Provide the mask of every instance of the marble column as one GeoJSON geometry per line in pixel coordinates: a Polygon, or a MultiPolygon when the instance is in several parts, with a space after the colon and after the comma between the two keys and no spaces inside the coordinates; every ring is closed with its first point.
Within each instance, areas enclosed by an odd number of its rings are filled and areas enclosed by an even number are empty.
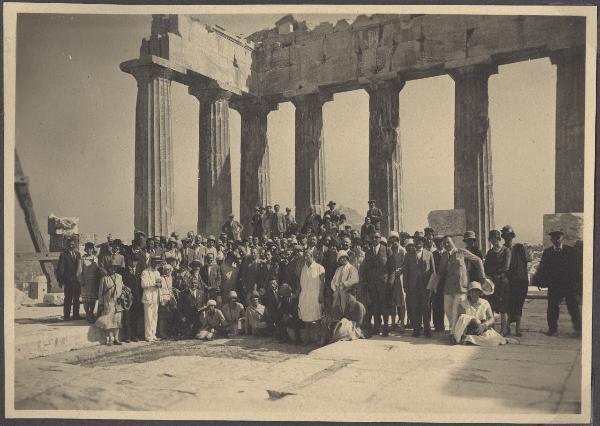
{"type": "Polygon", "coordinates": [[[403,212],[401,188],[402,184],[402,157],[400,141],[399,120],[399,94],[404,85],[404,81],[383,81],[374,83],[364,89],[369,93],[369,198],[375,200],[377,206],[382,210],[383,218],[381,225],[381,234],[387,236],[390,230],[402,231],[402,216],[403,212]]]}
{"type": "Polygon", "coordinates": [[[135,151],[135,185],[134,208],[134,225],[136,230],[140,230],[151,236],[168,236],[173,229],[174,189],[171,127],[171,85],[172,71],[168,69],[155,64],[145,64],[128,70],[136,79],[138,87],[136,110],[135,151]]]}
{"type": "Polygon", "coordinates": [[[319,93],[295,96],[292,101],[295,107],[295,196],[296,220],[301,224],[311,209],[322,215],[324,211],[325,199],[326,195],[325,188],[324,142],[323,129],[323,113],[322,109],[324,102],[331,100],[331,95],[319,93]]]}
{"type": "Polygon", "coordinates": [[[585,103],[585,51],[579,50],[557,52],[551,55],[551,60],[557,67],[556,118],[556,133],[555,188],[555,213],[583,212],[584,200],[584,165],[585,103]]]}
{"type": "Polygon", "coordinates": [[[199,124],[199,152],[198,195],[198,224],[197,231],[203,235],[220,233],[221,227],[232,210],[231,164],[230,155],[229,120],[229,101],[231,93],[221,89],[190,86],[189,93],[193,95],[200,101],[199,124]]]}
{"type": "Polygon", "coordinates": [[[271,204],[270,170],[269,165],[269,148],[267,134],[267,118],[270,111],[277,109],[277,104],[253,99],[243,100],[232,102],[231,106],[240,113],[241,121],[241,153],[240,176],[240,220],[247,235],[250,230],[250,222],[256,206],[265,206],[271,204]]]}
{"type": "Polygon", "coordinates": [[[491,173],[491,156],[490,133],[488,111],[488,82],[489,76],[497,72],[497,67],[490,65],[472,65],[454,70],[449,74],[455,80],[455,130],[454,153],[454,209],[464,209],[466,213],[466,228],[476,233],[480,249],[485,252],[488,245],[487,237],[490,230],[494,228],[493,207],[493,193],[491,173]]]}

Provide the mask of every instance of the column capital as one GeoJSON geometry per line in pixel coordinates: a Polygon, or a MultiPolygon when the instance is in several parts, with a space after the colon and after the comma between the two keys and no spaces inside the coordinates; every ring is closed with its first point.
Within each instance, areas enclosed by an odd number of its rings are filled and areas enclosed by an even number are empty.
{"type": "Polygon", "coordinates": [[[253,98],[248,97],[244,98],[237,97],[232,99],[230,103],[230,107],[236,110],[241,114],[247,113],[253,111],[264,114],[268,114],[270,112],[278,109],[278,103],[273,101],[261,98],[251,97],[253,98]]]}
{"type": "Polygon", "coordinates": [[[316,105],[321,106],[326,102],[333,100],[333,94],[329,92],[323,91],[316,92],[298,95],[292,97],[291,101],[294,105],[296,107],[312,104],[318,104],[316,105]]]}
{"type": "Polygon", "coordinates": [[[580,46],[582,47],[578,47],[553,51],[550,53],[549,57],[552,64],[555,65],[561,64],[566,62],[570,62],[576,60],[581,60],[585,61],[585,46],[580,46]]]}
{"type": "Polygon", "coordinates": [[[197,98],[201,102],[211,102],[219,100],[229,100],[233,94],[229,91],[221,88],[209,87],[205,85],[193,85],[188,87],[188,93],[192,95],[197,98]]]}
{"type": "Polygon", "coordinates": [[[473,64],[467,65],[452,69],[448,71],[448,75],[455,81],[460,80],[474,78],[484,78],[486,79],[493,74],[497,74],[498,70],[498,66],[496,64],[486,63],[482,63],[480,64],[473,64]]]}
{"type": "Polygon", "coordinates": [[[146,81],[151,78],[157,77],[172,80],[179,74],[185,73],[185,69],[162,58],[151,55],[146,55],[137,59],[127,61],[120,64],[120,68],[122,71],[132,75],[140,83],[146,81]]]}
{"type": "Polygon", "coordinates": [[[391,91],[399,92],[402,90],[406,83],[404,79],[398,78],[399,79],[385,80],[371,80],[363,87],[366,92],[370,95],[376,92],[381,92],[379,91],[388,92],[393,92],[391,91]]]}

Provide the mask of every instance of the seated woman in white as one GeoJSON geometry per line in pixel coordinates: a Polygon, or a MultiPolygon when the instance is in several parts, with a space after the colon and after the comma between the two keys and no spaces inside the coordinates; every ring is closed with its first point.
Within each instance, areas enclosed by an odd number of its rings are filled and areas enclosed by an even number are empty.
{"type": "Polygon", "coordinates": [[[495,346],[507,343],[506,339],[493,329],[494,317],[492,309],[487,300],[480,298],[483,292],[480,282],[472,281],[468,287],[467,299],[461,302],[458,308],[458,318],[454,330],[454,338],[457,343],[468,343],[481,346],[495,346]]]}

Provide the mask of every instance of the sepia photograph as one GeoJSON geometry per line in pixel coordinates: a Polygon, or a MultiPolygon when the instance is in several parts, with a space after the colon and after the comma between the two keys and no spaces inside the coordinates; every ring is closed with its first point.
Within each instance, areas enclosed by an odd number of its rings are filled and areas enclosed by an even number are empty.
{"type": "Polygon", "coordinates": [[[589,423],[591,419],[592,314],[597,27],[595,6],[464,6],[356,5],[150,6],[4,3],[4,340],[5,414],[7,418],[258,420],[525,423],[589,423]]]}

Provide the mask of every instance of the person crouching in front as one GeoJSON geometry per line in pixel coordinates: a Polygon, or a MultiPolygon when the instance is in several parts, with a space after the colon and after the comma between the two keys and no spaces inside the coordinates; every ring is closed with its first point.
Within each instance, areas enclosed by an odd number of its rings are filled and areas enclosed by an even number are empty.
{"type": "Polygon", "coordinates": [[[160,289],[163,285],[163,279],[156,267],[161,266],[162,261],[161,257],[152,257],[150,265],[142,272],[141,279],[141,285],[143,289],[143,293],[142,302],[144,306],[144,320],[145,340],[149,342],[153,342],[157,340],[156,334],[158,315],[159,297],[160,289]]]}
{"type": "Polygon", "coordinates": [[[244,329],[244,323],[245,311],[243,305],[238,300],[238,294],[233,290],[228,293],[228,302],[222,307],[222,312],[228,325],[227,330],[227,335],[239,335],[244,329]]]}
{"type": "Polygon", "coordinates": [[[212,299],[208,300],[206,308],[202,309],[200,316],[201,327],[196,337],[199,339],[211,340],[218,335],[226,335],[227,323],[223,314],[217,307],[217,302],[212,299]]]}

